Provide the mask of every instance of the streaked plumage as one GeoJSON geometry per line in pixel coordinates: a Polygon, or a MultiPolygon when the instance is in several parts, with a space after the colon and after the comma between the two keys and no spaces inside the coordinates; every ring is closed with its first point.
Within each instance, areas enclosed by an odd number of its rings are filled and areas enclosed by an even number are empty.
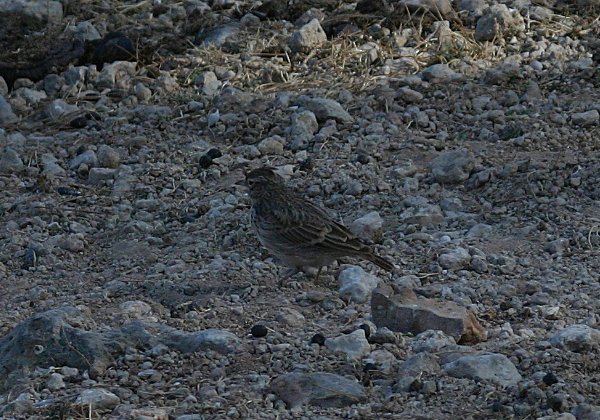
{"type": "Polygon", "coordinates": [[[335,221],[321,208],[299,196],[285,186],[282,178],[274,172],[272,168],[264,167],[249,172],[246,177],[252,202],[251,219],[261,244],[280,260],[284,264],[292,269],[291,274],[300,270],[318,269],[317,278],[321,269],[341,257],[350,256],[368,260],[388,271],[392,271],[394,267],[392,263],[374,253],[371,247],[364,243],[341,224],[335,221]]]}

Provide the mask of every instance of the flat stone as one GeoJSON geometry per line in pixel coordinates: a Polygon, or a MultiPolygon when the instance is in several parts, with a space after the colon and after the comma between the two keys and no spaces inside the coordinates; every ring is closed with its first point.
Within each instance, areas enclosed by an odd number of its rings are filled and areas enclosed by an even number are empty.
{"type": "Polygon", "coordinates": [[[296,408],[306,404],[327,408],[338,408],[347,406],[365,401],[367,397],[363,386],[355,380],[338,375],[324,372],[297,373],[293,372],[279,376],[272,381],[270,386],[270,390],[288,405],[289,408],[296,408]]]}
{"type": "Polygon", "coordinates": [[[584,112],[576,113],[571,115],[571,120],[573,124],[581,126],[590,126],[598,123],[600,118],[600,114],[596,109],[584,112]]]}
{"type": "Polygon", "coordinates": [[[313,98],[303,95],[297,99],[296,104],[314,113],[314,114],[318,122],[324,122],[330,119],[336,120],[337,122],[344,123],[350,123],[354,121],[354,118],[344,109],[340,103],[332,99],[324,98],[313,98]]]}
{"type": "Polygon", "coordinates": [[[418,334],[428,330],[439,330],[452,337],[458,342],[465,342],[476,343],[487,339],[487,333],[472,312],[452,302],[446,301],[439,301],[432,299],[418,298],[412,290],[405,289],[402,294],[393,295],[390,287],[384,286],[376,289],[372,292],[371,303],[371,311],[373,320],[378,328],[384,326],[395,332],[418,334]]]}
{"type": "Polygon", "coordinates": [[[81,406],[87,409],[90,405],[92,410],[111,410],[117,406],[120,402],[120,398],[118,396],[107,390],[102,388],[95,388],[91,389],[87,389],[82,391],[73,404],[81,406]]]}
{"type": "Polygon", "coordinates": [[[468,378],[480,381],[486,380],[502,386],[514,385],[522,379],[520,374],[514,365],[505,355],[493,353],[483,353],[475,355],[467,355],[445,365],[443,370],[448,375],[459,378],[468,378]]]}
{"type": "Polygon", "coordinates": [[[89,170],[88,175],[88,181],[92,184],[97,184],[105,180],[109,180],[113,179],[118,169],[104,168],[98,168],[94,167],[89,170]]]}

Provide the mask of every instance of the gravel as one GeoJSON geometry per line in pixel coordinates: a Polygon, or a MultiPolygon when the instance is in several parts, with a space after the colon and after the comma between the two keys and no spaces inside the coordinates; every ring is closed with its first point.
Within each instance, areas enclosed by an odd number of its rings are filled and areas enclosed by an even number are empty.
{"type": "Polygon", "coordinates": [[[294,2],[283,8],[280,1],[139,2],[135,5],[109,0],[91,11],[76,2],[8,2],[0,22],[0,238],[0,411],[5,418],[93,417],[136,418],[494,418],[598,418],[600,309],[598,280],[600,239],[597,64],[600,48],[594,2],[504,2],[500,5],[482,1],[294,2]],[[282,281],[284,268],[260,246],[251,228],[244,172],[262,165],[274,166],[290,185],[368,241],[397,267],[387,274],[368,264],[351,265],[343,258],[315,278],[300,273],[282,281]],[[100,60],[96,47],[107,50],[106,38],[136,44],[136,62],[100,60]],[[64,65],[54,58],[71,47],[72,37],[89,40],[87,54],[64,65]]]}

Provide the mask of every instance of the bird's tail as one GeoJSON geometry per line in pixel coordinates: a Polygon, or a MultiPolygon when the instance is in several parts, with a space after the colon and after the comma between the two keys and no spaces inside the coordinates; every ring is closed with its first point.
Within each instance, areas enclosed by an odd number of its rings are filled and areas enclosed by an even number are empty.
{"type": "Polygon", "coordinates": [[[369,261],[370,261],[386,271],[391,272],[395,268],[394,264],[385,258],[382,257],[375,254],[371,254],[367,257],[369,261]]]}

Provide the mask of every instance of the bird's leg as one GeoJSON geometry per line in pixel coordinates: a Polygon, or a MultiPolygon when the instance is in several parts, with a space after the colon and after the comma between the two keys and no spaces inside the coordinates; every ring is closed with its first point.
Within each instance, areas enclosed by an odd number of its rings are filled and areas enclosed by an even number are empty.
{"type": "Polygon", "coordinates": [[[318,269],[318,270],[315,277],[315,283],[317,283],[321,272],[323,267],[321,265],[318,269]]]}

